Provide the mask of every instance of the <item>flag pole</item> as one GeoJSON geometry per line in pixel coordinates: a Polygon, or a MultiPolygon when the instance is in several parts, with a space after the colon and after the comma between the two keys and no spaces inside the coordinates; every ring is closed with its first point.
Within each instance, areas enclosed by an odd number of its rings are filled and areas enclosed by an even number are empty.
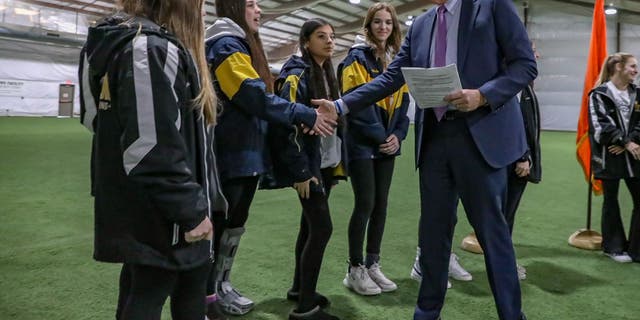
{"type": "MultiPolygon", "coordinates": [[[[588,189],[588,199],[587,204],[588,202],[587,211],[587,221],[586,228],[587,230],[591,230],[591,225],[592,205],[592,197],[593,185],[590,178],[588,189]]],[[[589,168],[589,175],[591,178],[591,174],[590,171],[591,171],[589,168]]]]}
{"type": "Polygon", "coordinates": [[[575,232],[569,237],[568,242],[571,246],[582,249],[589,250],[600,250],[602,243],[602,238],[601,234],[591,229],[592,202],[593,186],[591,171],[591,164],[589,161],[588,166],[588,186],[587,209],[587,216],[586,229],[581,229],[575,232]]]}
{"type": "Polygon", "coordinates": [[[589,137],[589,128],[591,125],[589,119],[589,93],[596,82],[601,70],[602,63],[606,58],[607,54],[606,37],[606,19],[604,11],[604,0],[595,0],[594,5],[591,37],[589,45],[589,51],[579,118],[578,119],[576,146],[578,162],[582,165],[588,185],[587,208],[587,223],[585,229],[581,229],[575,232],[569,237],[568,242],[570,245],[578,248],[590,250],[600,250],[603,236],[591,229],[592,197],[594,191],[597,192],[601,191],[600,182],[592,178],[591,157],[592,159],[591,145],[589,137]]]}

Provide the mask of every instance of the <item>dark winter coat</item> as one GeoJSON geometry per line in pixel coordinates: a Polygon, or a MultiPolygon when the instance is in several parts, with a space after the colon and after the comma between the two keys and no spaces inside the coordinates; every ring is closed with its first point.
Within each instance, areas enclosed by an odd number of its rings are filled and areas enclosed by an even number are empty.
{"type": "Polygon", "coordinates": [[[608,152],[608,147],[614,145],[624,147],[630,140],[640,145],[640,90],[633,84],[629,85],[630,106],[617,106],[608,86],[604,84],[593,89],[589,96],[589,136],[591,144],[591,166],[594,177],[598,179],[617,179],[640,176],[640,161],[636,160],[626,151],[618,156],[608,152]],[[623,115],[620,111],[621,108],[631,108],[630,117],[628,128],[623,125],[623,115]]]}
{"type": "Polygon", "coordinates": [[[220,191],[213,150],[213,128],[206,125],[200,112],[192,103],[200,91],[198,72],[191,55],[171,33],[146,19],[116,15],[89,29],[88,38],[81,52],[79,76],[81,80],[81,122],[94,133],[91,164],[92,174],[92,192],[95,197],[95,227],[94,258],[99,261],[141,264],[173,270],[187,270],[207,263],[212,255],[211,241],[185,242],[184,233],[194,228],[214,211],[226,211],[227,204],[220,191]]]}

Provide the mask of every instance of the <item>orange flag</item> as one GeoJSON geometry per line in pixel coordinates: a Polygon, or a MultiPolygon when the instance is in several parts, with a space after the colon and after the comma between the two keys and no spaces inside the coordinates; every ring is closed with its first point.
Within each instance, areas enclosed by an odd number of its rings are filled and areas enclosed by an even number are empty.
{"type": "Polygon", "coordinates": [[[588,95],[599,77],[602,65],[607,56],[606,29],[606,21],[604,11],[604,0],[595,0],[589,53],[587,63],[581,107],[578,121],[576,142],[577,146],[577,160],[582,167],[587,181],[591,180],[594,193],[598,195],[602,193],[602,185],[600,180],[593,179],[590,169],[591,149],[588,132],[589,128],[589,118],[588,95]]]}

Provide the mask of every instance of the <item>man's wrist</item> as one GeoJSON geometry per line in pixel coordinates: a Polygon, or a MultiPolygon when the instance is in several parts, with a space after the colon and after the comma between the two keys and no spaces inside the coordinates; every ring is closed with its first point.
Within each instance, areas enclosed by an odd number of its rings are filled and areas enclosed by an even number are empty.
{"type": "Polygon", "coordinates": [[[338,100],[333,101],[336,111],[338,115],[344,115],[348,113],[349,111],[349,109],[345,102],[341,99],[336,99],[338,100]]]}
{"type": "Polygon", "coordinates": [[[486,98],[482,93],[483,92],[478,91],[480,96],[480,107],[488,106],[489,104],[486,98]]]}
{"type": "Polygon", "coordinates": [[[342,114],[342,101],[339,99],[334,101],[334,105],[339,116],[340,115],[342,114]]]}

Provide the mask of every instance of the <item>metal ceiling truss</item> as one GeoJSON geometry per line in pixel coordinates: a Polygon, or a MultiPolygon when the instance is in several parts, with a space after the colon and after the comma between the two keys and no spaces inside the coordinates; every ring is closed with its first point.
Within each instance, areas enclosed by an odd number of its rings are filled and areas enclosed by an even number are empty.
{"type": "MultiPolygon", "coordinates": [[[[303,22],[312,17],[317,17],[325,19],[333,24],[337,38],[336,43],[336,53],[345,52],[351,45],[356,34],[361,31],[363,19],[369,6],[376,1],[372,0],[363,0],[358,4],[352,4],[347,0],[258,0],[263,12],[261,34],[264,46],[271,61],[281,60],[294,52],[296,48],[299,28],[303,22]]],[[[114,12],[116,5],[116,0],[21,0],[25,3],[97,17],[104,16],[114,12]]],[[[430,0],[385,0],[395,6],[398,15],[402,23],[402,28],[406,28],[404,23],[409,15],[416,16],[432,6],[430,0]]],[[[640,0],[606,0],[607,5],[613,4],[621,14],[635,15],[640,16],[640,0]]],[[[205,0],[205,9],[207,16],[204,21],[209,24],[215,20],[215,0],[205,0]]],[[[595,0],[551,0],[565,4],[592,8],[595,0]]]]}

